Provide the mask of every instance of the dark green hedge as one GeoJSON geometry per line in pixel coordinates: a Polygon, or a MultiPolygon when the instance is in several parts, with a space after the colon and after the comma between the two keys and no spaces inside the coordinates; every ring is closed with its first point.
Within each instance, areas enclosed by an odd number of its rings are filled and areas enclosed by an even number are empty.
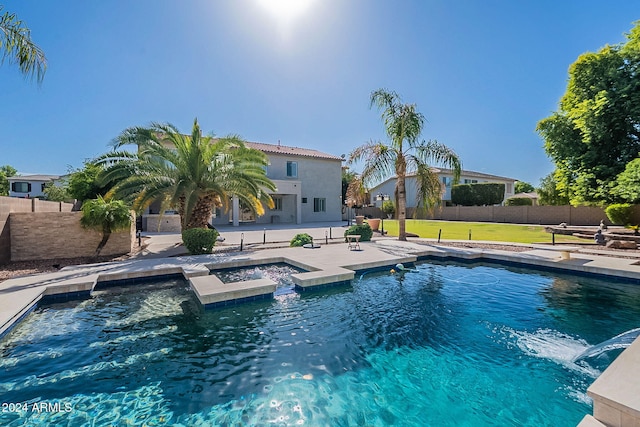
{"type": "Polygon", "coordinates": [[[505,185],[501,183],[477,183],[473,184],[465,184],[453,185],[451,193],[453,204],[465,206],[473,206],[494,205],[502,203],[504,199],[505,189],[505,185]]]}
{"type": "Polygon", "coordinates": [[[606,215],[613,224],[627,226],[631,224],[632,217],[633,211],[633,206],[629,204],[624,203],[622,204],[613,204],[607,207],[605,210],[606,215]]]}
{"type": "Polygon", "coordinates": [[[219,234],[216,229],[194,228],[182,231],[182,239],[185,246],[190,253],[194,255],[205,254],[211,253],[214,245],[219,234]]]}
{"type": "Polygon", "coordinates": [[[523,197],[511,197],[513,198],[508,198],[505,202],[506,207],[507,206],[532,206],[533,204],[532,200],[531,198],[523,197]]]}
{"type": "Polygon", "coordinates": [[[345,240],[347,235],[361,235],[360,241],[370,241],[372,237],[373,233],[371,227],[367,224],[360,225],[354,225],[349,228],[344,232],[345,240]]]}

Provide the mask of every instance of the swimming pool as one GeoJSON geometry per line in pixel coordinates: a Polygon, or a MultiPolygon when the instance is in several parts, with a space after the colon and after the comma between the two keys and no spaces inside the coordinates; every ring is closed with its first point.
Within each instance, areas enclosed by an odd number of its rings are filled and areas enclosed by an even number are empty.
{"type": "Polygon", "coordinates": [[[88,300],[40,306],[0,342],[0,402],[19,404],[0,413],[0,425],[85,425],[95,419],[97,425],[396,425],[437,426],[528,425],[575,426],[591,408],[585,390],[614,355],[604,354],[587,362],[573,363],[573,358],[588,348],[619,333],[640,326],[640,287],[579,277],[550,274],[480,264],[426,263],[418,265],[415,272],[391,275],[388,271],[358,275],[352,285],[303,294],[291,293],[267,300],[203,312],[183,280],[175,280],[124,287],[107,287],[88,300]]]}

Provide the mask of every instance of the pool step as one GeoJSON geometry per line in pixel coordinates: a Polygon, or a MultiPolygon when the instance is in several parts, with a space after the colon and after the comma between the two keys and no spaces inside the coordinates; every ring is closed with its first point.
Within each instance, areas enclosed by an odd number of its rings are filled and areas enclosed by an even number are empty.
{"type": "Polygon", "coordinates": [[[276,289],[277,283],[266,278],[229,283],[223,283],[216,275],[203,276],[193,277],[189,279],[190,284],[200,302],[205,308],[209,308],[239,302],[272,297],[276,289]]]}
{"type": "Polygon", "coordinates": [[[578,425],[577,427],[608,427],[604,424],[603,424],[596,419],[592,416],[590,415],[586,415],[578,425]]]}

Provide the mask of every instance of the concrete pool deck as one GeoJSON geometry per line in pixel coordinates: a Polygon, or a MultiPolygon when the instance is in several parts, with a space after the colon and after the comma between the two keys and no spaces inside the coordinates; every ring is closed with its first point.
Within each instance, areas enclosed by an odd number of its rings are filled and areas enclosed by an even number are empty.
{"type": "MultiPolygon", "coordinates": [[[[496,262],[519,266],[582,274],[591,274],[634,281],[640,284],[640,266],[637,258],[614,258],[592,253],[573,252],[570,259],[563,259],[558,251],[559,244],[551,250],[539,247],[521,252],[513,252],[489,249],[447,247],[421,239],[402,242],[389,238],[381,238],[371,242],[361,242],[361,251],[350,251],[345,243],[333,243],[316,249],[284,248],[194,256],[166,257],[142,257],[125,261],[68,267],[56,272],[10,279],[0,283],[0,335],[5,333],[35,307],[44,297],[59,296],[87,296],[100,283],[166,275],[181,275],[188,280],[204,306],[226,300],[213,295],[231,290],[208,273],[211,269],[239,267],[278,262],[288,263],[307,271],[291,275],[298,288],[305,290],[333,283],[343,283],[352,280],[358,271],[394,266],[398,263],[409,263],[424,259],[431,259],[496,262]]],[[[594,417],[586,416],[580,425],[640,426],[640,339],[622,353],[587,391],[594,401],[594,417]]],[[[253,285],[242,282],[238,286],[255,293],[257,287],[268,294],[276,285],[260,281],[253,285]]],[[[242,293],[242,289],[234,289],[233,300],[252,296],[242,293]]],[[[152,253],[169,253],[175,246],[168,236],[165,243],[169,250],[152,253]]]]}

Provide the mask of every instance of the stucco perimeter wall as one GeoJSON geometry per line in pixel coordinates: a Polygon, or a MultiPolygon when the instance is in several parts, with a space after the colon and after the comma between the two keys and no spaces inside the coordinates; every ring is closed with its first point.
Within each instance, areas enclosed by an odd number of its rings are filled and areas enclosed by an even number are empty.
{"type": "MultiPolygon", "coordinates": [[[[81,212],[59,212],[55,213],[43,212],[10,214],[11,261],[81,257],[93,255],[102,237],[100,232],[85,229],[80,226],[81,212]]],[[[101,254],[113,256],[129,253],[135,240],[135,223],[133,222],[129,231],[112,234],[101,254]]]]}
{"type": "Polygon", "coordinates": [[[11,259],[11,242],[9,220],[10,214],[14,212],[72,212],[73,204],[67,203],[43,201],[36,199],[29,199],[0,196],[0,265],[8,263],[11,259]]]}
{"type": "MultiPolygon", "coordinates": [[[[564,222],[568,225],[581,226],[598,226],[603,219],[607,225],[611,225],[605,213],[603,208],[582,206],[578,207],[566,206],[477,206],[470,207],[456,206],[436,209],[433,215],[427,216],[427,219],[505,223],[528,224],[556,225],[564,222]]],[[[640,206],[635,206],[634,215],[634,223],[640,223],[640,206]]],[[[407,218],[413,218],[413,209],[408,209],[407,218]]],[[[417,218],[425,218],[417,214],[417,218]]]]}

